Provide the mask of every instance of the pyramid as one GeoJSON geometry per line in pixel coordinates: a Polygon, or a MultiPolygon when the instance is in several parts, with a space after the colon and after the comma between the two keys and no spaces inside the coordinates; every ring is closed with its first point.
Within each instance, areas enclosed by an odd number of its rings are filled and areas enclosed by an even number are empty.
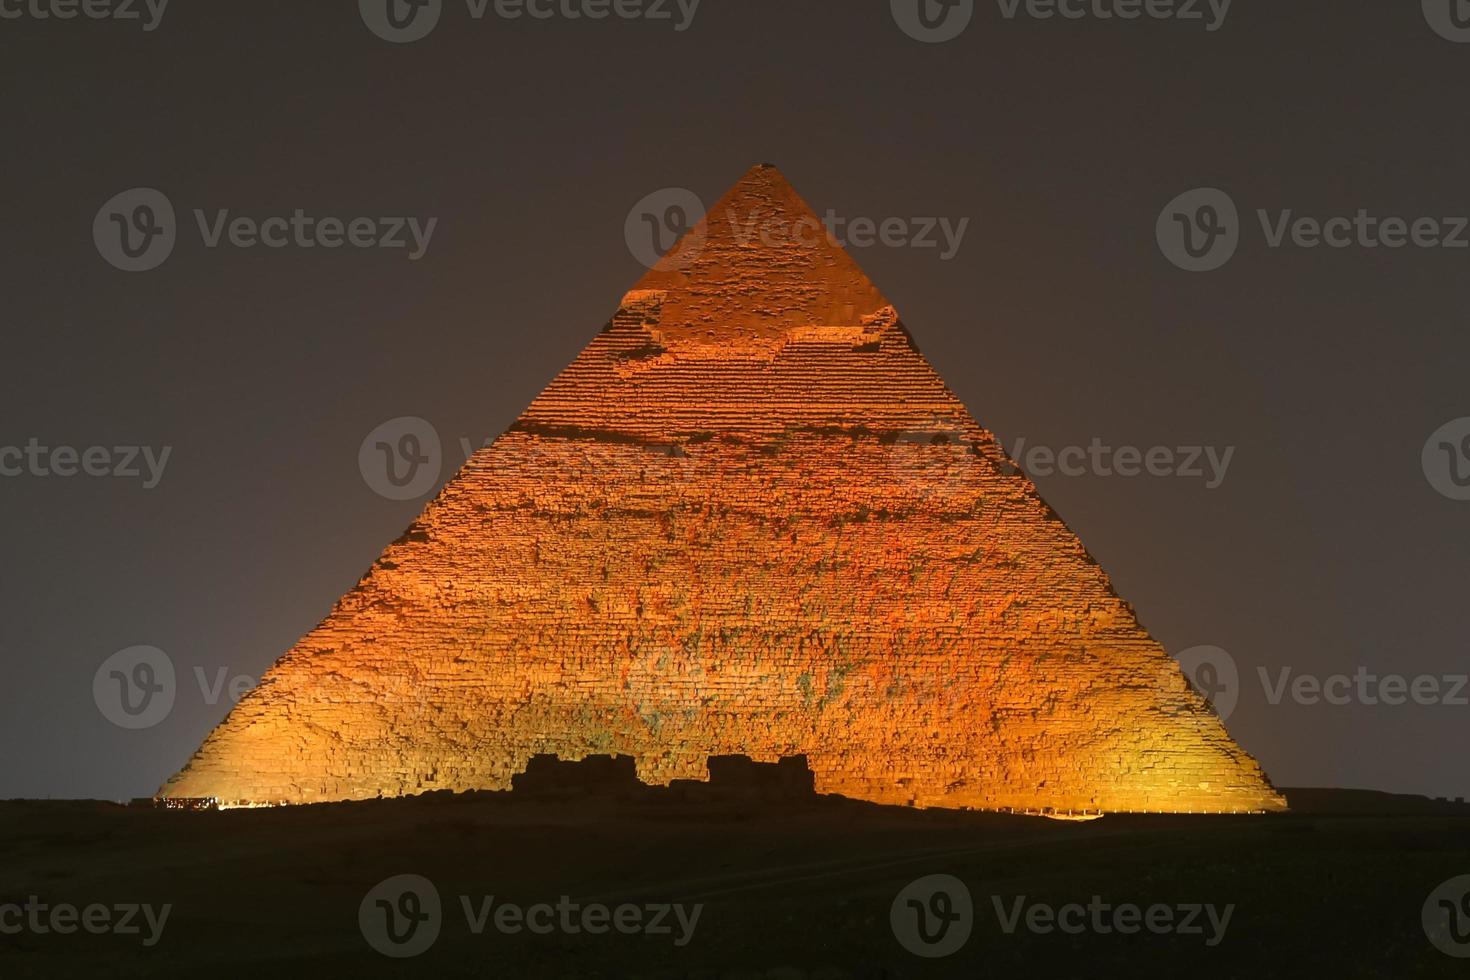
{"type": "Polygon", "coordinates": [[[891,307],[774,167],[753,168],[624,299],[611,321],[499,439],[476,454],[321,623],[274,665],[159,795],[231,806],[369,799],[435,791],[506,790],[533,756],[631,755],[645,783],[707,778],[710,757],[741,754],[763,763],[805,754],[820,791],[886,804],[1039,811],[1254,811],[1284,808],[1284,801],[1126,604],[1078,540],[930,367],[891,307]]]}

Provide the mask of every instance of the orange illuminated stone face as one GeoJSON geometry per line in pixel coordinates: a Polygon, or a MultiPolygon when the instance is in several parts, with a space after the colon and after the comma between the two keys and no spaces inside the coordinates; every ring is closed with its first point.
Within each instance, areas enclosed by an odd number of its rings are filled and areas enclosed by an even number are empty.
{"type": "Polygon", "coordinates": [[[886,804],[1066,811],[1248,811],[1285,808],[1264,775],[1113,590],[1106,575],[927,364],[893,310],[848,256],[820,234],[750,238],[752,221],[788,227],[817,219],[773,167],[751,170],[694,231],[703,241],[695,259],[652,271],[625,298],[611,322],[498,441],[478,453],[324,621],[274,666],[159,795],[234,804],[347,800],[445,790],[505,790],[533,756],[631,755],[647,783],[705,777],[710,756],[808,757],[818,790],[886,804]]]}

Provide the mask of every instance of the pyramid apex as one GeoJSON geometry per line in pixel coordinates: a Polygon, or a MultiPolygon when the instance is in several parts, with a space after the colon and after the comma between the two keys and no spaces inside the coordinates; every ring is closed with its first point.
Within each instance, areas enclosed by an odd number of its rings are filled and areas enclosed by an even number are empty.
{"type": "Polygon", "coordinates": [[[761,162],[748,170],[632,289],[642,297],[662,293],[656,325],[667,342],[737,343],[743,340],[779,339],[794,329],[817,326],[858,326],[890,305],[832,234],[829,229],[775,165],[761,162]]]}

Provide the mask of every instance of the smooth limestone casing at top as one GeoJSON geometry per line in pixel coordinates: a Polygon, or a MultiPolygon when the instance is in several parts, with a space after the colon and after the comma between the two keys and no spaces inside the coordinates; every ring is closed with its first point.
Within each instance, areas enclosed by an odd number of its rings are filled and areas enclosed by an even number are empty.
{"type": "Polygon", "coordinates": [[[533,755],[630,754],[646,783],[705,777],[708,757],[740,753],[761,761],[806,754],[819,791],[887,804],[1064,811],[1253,811],[1285,808],[1285,802],[1122,600],[1080,542],[933,371],[890,306],[774,168],[755,167],[625,299],[611,322],[499,440],[479,451],[327,617],[269,670],[159,795],[237,805],[367,799],[442,790],[505,790],[533,755]]]}

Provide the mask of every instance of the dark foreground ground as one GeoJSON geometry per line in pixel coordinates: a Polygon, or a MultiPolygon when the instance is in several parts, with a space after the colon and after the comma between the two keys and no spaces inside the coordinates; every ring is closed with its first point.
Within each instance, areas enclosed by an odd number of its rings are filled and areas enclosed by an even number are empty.
{"type": "MultiPolygon", "coordinates": [[[[80,802],[0,803],[0,928],[12,926],[31,897],[54,907],[102,905],[116,924],[129,904],[173,907],[155,945],[142,912],[133,917],[138,933],[64,934],[27,928],[0,936],[0,977],[339,977],[408,976],[730,978],[1070,977],[1389,978],[1470,976],[1470,959],[1453,958],[1430,944],[1420,912],[1441,883],[1470,871],[1470,808],[1370,794],[1288,789],[1295,813],[1253,817],[1110,817],[1083,824],[998,815],[879,808],[828,797],[781,802],[479,795],[253,811],[187,812],[80,802]],[[476,909],[492,894],[495,903],[605,905],[704,904],[691,938],[683,946],[672,913],[670,934],[497,931],[493,919],[476,935],[460,898],[476,909]],[[1192,905],[1235,906],[1221,938],[1200,912],[1201,933],[1084,931],[1003,930],[996,903],[1009,915],[1023,895],[1023,906],[1166,905],[1179,923],[1192,905]],[[973,899],[973,932],[961,950],[941,960],[916,957],[896,937],[889,909],[910,882],[937,873],[959,878],[973,899]],[[358,910],[377,883],[403,873],[431,880],[443,902],[437,941],[415,958],[389,959],[368,945],[358,910]]],[[[956,906],[928,904],[936,916],[956,906]]]]}

